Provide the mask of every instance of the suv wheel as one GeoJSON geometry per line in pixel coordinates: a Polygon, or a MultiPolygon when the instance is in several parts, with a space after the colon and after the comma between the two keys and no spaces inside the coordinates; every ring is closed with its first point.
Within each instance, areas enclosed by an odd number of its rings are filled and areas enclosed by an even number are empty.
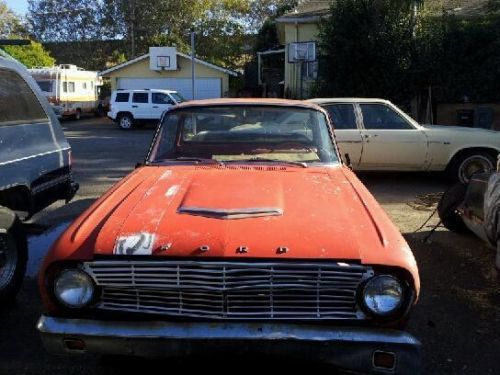
{"type": "Polygon", "coordinates": [[[120,128],[120,129],[127,130],[131,129],[132,128],[134,124],[133,117],[129,114],[121,114],[118,119],[118,124],[120,128]]]}
{"type": "Polygon", "coordinates": [[[21,285],[25,275],[27,260],[27,244],[25,232],[17,219],[11,228],[7,229],[6,233],[0,233],[0,306],[7,302],[13,300],[21,285]]]}

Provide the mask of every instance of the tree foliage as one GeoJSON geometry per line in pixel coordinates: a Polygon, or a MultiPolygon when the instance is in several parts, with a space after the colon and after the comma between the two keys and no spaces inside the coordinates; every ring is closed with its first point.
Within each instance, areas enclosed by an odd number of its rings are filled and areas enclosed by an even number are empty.
{"type": "MultiPolygon", "coordinates": [[[[189,33],[192,28],[196,33],[196,47],[197,55],[218,64],[232,68],[241,67],[245,62],[244,55],[252,50],[249,35],[259,29],[268,17],[272,17],[292,0],[159,0],[153,2],[148,0],[29,0],[29,21],[31,30],[36,38],[44,42],[84,42],[100,40],[123,40],[126,47],[122,52],[129,58],[148,52],[149,46],[162,45],[174,45],[183,52],[189,52],[189,33]]],[[[86,56],[91,51],[85,51],[86,56]]]]}
{"type": "MultiPolygon", "coordinates": [[[[55,63],[55,59],[51,57],[49,52],[39,43],[32,41],[29,45],[23,46],[2,46],[1,48],[10,55],[25,65],[29,68],[37,66],[51,66],[55,63]]],[[[27,38],[28,36],[27,30],[23,21],[19,16],[10,10],[4,1],[0,1],[0,38],[27,38]]]]}
{"type": "Polygon", "coordinates": [[[413,34],[415,26],[415,21],[408,1],[388,0],[347,0],[331,3],[331,17],[322,21],[320,29],[320,41],[319,45],[323,60],[319,62],[321,81],[319,89],[321,93],[336,96],[364,96],[368,97],[381,96],[391,98],[397,98],[406,95],[408,90],[407,82],[409,69],[411,65],[413,48],[413,34]]]}
{"type": "Polygon", "coordinates": [[[436,2],[429,2],[415,17],[411,1],[395,0],[346,0],[333,3],[331,7],[331,18],[323,21],[320,27],[320,78],[316,94],[330,96],[356,96],[383,97],[399,102],[406,101],[432,87],[434,98],[439,101],[458,101],[466,97],[475,101],[488,101],[500,99],[500,24],[500,17],[494,13],[474,17],[460,18],[437,9],[436,2]]]}
{"type": "Polygon", "coordinates": [[[38,67],[45,66],[53,66],[56,61],[45,48],[41,44],[37,42],[31,41],[30,45],[24,46],[4,46],[3,49],[10,55],[23,64],[28,68],[38,67]]]}
{"type": "Polygon", "coordinates": [[[7,38],[13,35],[17,35],[25,33],[25,29],[20,18],[13,12],[9,9],[7,5],[4,1],[0,0],[0,38],[7,38]]]}

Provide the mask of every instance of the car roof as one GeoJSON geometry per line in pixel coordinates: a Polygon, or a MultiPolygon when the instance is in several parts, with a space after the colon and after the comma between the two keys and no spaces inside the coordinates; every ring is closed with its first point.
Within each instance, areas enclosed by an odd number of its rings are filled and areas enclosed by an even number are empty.
{"type": "Polygon", "coordinates": [[[308,99],[307,102],[312,102],[317,104],[338,103],[386,103],[384,104],[391,103],[391,101],[379,98],[367,98],[347,97],[336,97],[331,98],[318,98],[308,99]]]}
{"type": "Polygon", "coordinates": [[[116,92],[153,92],[172,93],[176,93],[178,92],[174,90],[162,89],[150,89],[144,88],[146,89],[117,89],[116,92]]]}
{"type": "Polygon", "coordinates": [[[210,106],[253,105],[271,106],[292,107],[296,107],[312,109],[323,111],[325,111],[315,103],[311,102],[296,100],[281,99],[259,98],[222,98],[218,99],[211,99],[195,100],[184,102],[176,106],[175,108],[200,107],[210,106]]]}

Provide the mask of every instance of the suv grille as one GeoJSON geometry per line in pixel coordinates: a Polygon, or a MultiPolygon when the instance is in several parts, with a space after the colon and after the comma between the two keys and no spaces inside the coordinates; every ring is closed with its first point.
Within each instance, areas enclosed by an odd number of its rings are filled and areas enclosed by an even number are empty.
{"type": "Polygon", "coordinates": [[[359,284],[374,273],[371,269],[360,265],[332,262],[327,263],[289,262],[226,262],[204,261],[96,261],[84,263],[84,268],[102,289],[102,297],[96,308],[110,310],[131,311],[171,316],[216,319],[260,319],[323,320],[346,319],[362,319],[366,318],[356,305],[356,291],[359,284]]]}

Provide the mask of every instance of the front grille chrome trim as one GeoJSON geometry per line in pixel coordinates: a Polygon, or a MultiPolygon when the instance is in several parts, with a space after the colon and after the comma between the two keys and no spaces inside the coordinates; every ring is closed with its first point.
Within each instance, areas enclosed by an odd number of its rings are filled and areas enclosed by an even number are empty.
{"type": "Polygon", "coordinates": [[[82,267],[102,290],[101,300],[95,308],[105,310],[130,311],[176,317],[219,319],[272,320],[331,320],[346,319],[356,320],[368,318],[357,305],[356,292],[361,282],[374,275],[372,269],[355,263],[295,261],[291,262],[245,261],[138,260],[100,260],[83,263],[82,267]]]}

